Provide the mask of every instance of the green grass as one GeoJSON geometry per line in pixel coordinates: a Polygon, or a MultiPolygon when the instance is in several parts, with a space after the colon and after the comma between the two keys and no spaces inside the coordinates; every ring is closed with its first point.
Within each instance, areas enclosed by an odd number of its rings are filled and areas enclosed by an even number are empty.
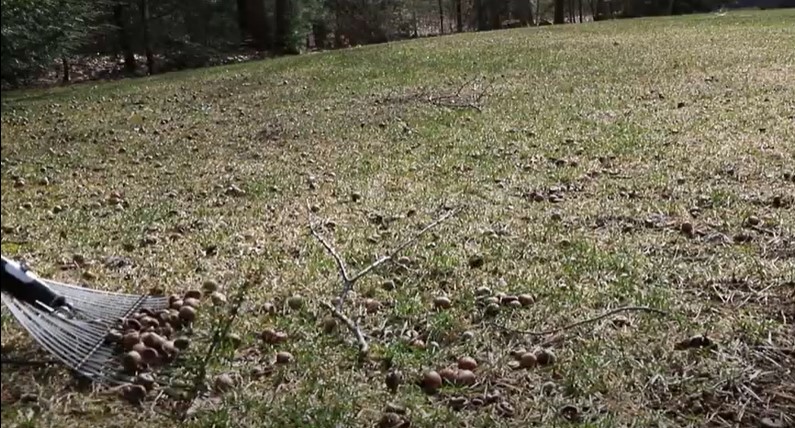
{"type": "MultiPolygon", "coordinates": [[[[795,321],[794,182],[784,176],[795,172],[795,13],[738,11],[729,14],[631,20],[457,35],[163,75],[144,79],[3,94],[2,124],[2,251],[5,256],[25,257],[40,275],[77,283],[87,269],[96,275],[91,287],[140,292],[159,286],[169,292],[198,288],[205,279],[217,279],[230,295],[257,267],[267,274],[247,296],[241,317],[234,326],[250,356],[212,365],[211,373],[238,373],[238,388],[192,416],[189,426],[374,426],[389,402],[406,407],[411,426],[758,426],[762,417],[792,423],[795,410],[795,321]],[[391,333],[371,337],[371,359],[358,365],[352,335],[342,327],[327,335],[320,326],[329,313],[319,304],[338,295],[341,285],[333,260],[308,232],[306,203],[319,206],[318,217],[337,223],[323,231],[356,272],[439,215],[442,205],[463,207],[461,212],[408,247],[409,271],[388,264],[358,282],[345,310],[368,332],[383,328],[391,333]],[[485,284],[494,293],[533,294],[534,306],[500,310],[495,322],[520,330],[548,330],[624,305],[647,305],[670,312],[670,318],[637,311],[625,314],[632,325],[618,329],[607,319],[554,336],[555,365],[527,370],[510,369],[512,348],[532,348],[552,338],[503,333],[485,318],[474,291],[485,284]],[[468,388],[447,386],[431,397],[414,384],[424,370],[448,366],[465,354],[478,359],[477,384],[468,388]],[[477,76],[491,83],[479,110],[446,108],[407,96],[399,103],[384,100],[414,93],[449,94],[477,76]],[[293,353],[295,361],[259,378],[251,376],[252,368],[268,366],[279,349],[293,353]],[[674,351],[677,341],[706,332],[717,349],[674,351]],[[497,401],[456,411],[446,404],[453,396],[474,400],[497,391],[497,401]],[[291,340],[281,345],[265,345],[256,336],[267,326],[288,332],[291,340]],[[395,395],[385,387],[386,359],[406,377],[395,395]],[[561,202],[534,202],[530,195],[555,185],[565,189],[561,202]],[[112,254],[131,258],[135,265],[124,269],[106,268],[101,261],[112,254]],[[281,310],[284,300],[295,293],[307,299],[302,310],[281,310]],[[77,253],[91,264],[79,270],[59,268],[77,253]],[[386,304],[379,312],[366,314],[362,305],[366,295],[386,304]],[[454,305],[441,313],[432,308],[434,297],[448,295],[454,305]],[[395,219],[385,231],[369,220],[375,213],[395,219]],[[423,350],[408,346],[409,329],[427,343],[423,350]],[[481,269],[470,269],[468,259],[477,253],[487,260],[481,269]],[[120,192],[125,204],[118,209],[107,202],[112,192],[120,192]],[[559,409],[575,405],[578,418],[569,422],[559,409]],[[750,214],[762,220],[757,230],[743,225],[750,214]],[[242,197],[225,195],[231,183],[246,191],[242,197]],[[264,302],[276,302],[275,315],[258,311],[264,302]],[[690,238],[679,230],[688,221],[698,233],[690,238]],[[155,244],[140,245],[145,236],[158,238],[155,244]],[[742,231],[751,241],[733,242],[742,231]],[[393,291],[381,286],[394,279],[393,291]]],[[[4,367],[2,374],[3,426],[171,426],[168,399],[148,400],[140,410],[100,392],[78,392],[63,371],[4,367]],[[19,400],[25,392],[39,395],[33,404],[19,400]]],[[[4,354],[28,342],[15,323],[4,315],[2,333],[4,354]]],[[[473,98],[481,90],[467,85],[460,95],[473,98]]]]}

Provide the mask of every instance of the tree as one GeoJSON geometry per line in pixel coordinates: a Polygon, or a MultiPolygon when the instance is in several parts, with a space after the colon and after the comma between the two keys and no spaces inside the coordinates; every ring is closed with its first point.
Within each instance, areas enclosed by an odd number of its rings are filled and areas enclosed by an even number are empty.
{"type": "Polygon", "coordinates": [[[503,4],[503,0],[486,0],[488,5],[489,25],[490,29],[501,29],[501,7],[503,4]]]}
{"type": "Polygon", "coordinates": [[[456,29],[458,33],[464,32],[463,31],[463,23],[462,4],[462,0],[455,0],[456,18],[456,29]]]}
{"type": "Polygon", "coordinates": [[[154,55],[151,44],[149,24],[149,0],[139,0],[139,7],[143,44],[146,58],[147,70],[150,75],[155,73],[154,55]]]}
{"type": "Polygon", "coordinates": [[[41,71],[60,61],[64,72],[64,77],[68,78],[68,58],[87,44],[94,32],[99,29],[96,20],[102,10],[102,1],[80,0],[2,0],[2,28],[0,32],[0,78],[6,83],[18,83],[26,80],[41,71]]]}
{"type": "Polygon", "coordinates": [[[553,24],[565,24],[565,0],[554,0],[554,11],[553,24]]]}
{"type": "Polygon", "coordinates": [[[439,16],[440,30],[440,34],[444,34],[444,13],[443,4],[442,0],[438,0],[438,10],[439,16]]]}
{"type": "Polygon", "coordinates": [[[125,11],[129,8],[129,4],[127,2],[122,0],[113,5],[113,18],[117,31],[119,47],[122,52],[124,59],[124,67],[126,72],[133,73],[137,67],[136,61],[132,46],[125,11]]]}
{"type": "Polygon", "coordinates": [[[490,0],[474,0],[474,7],[476,16],[477,26],[477,31],[485,31],[489,29],[489,24],[485,2],[490,0]]]}
{"type": "Polygon", "coordinates": [[[532,5],[530,0],[515,0],[513,6],[518,20],[520,25],[523,26],[531,25],[533,21],[532,5]]]}

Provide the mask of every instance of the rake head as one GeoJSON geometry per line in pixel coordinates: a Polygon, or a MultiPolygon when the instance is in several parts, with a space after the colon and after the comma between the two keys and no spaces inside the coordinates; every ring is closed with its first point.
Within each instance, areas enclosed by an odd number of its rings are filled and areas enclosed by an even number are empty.
{"type": "Polygon", "coordinates": [[[77,374],[104,384],[120,384],[130,380],[120,375],[121,361],[115,344],[107,339],[110,331],[121,328],[124,321],[135,312],[143,310],[154,312],[169,308],[169,298],[98,291],[63,283],[41,279],[15,262],[2,257],[2,302],[15,318],[39,345],[77,374]]]}

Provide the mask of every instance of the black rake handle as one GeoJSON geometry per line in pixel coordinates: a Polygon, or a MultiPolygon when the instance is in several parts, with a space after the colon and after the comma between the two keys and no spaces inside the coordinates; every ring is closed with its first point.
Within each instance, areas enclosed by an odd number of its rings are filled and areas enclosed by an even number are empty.
{"type": "Polygon", "coordinates": [[[4,256],[0,256],[2,259],[2,272],[0,272],[0,290],[10,295],[19,300],[35,306],[39,306],[43,305],[48,308],[55,309],[67,305],[65,297],[55,292],[36,276],[33,272],[28,270],[15,261],[9,259],[4,256]]]}

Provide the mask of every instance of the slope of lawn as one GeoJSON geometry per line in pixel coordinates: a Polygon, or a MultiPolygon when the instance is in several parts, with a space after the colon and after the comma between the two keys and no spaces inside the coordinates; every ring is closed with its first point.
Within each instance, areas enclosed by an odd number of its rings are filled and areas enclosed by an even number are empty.
{"type": "MultiPolygon", "coordinates": [[[[183,292],[217,280],[230,302],[245,292],[238,317],[208,367],[208,384],[227,372],[236,387],[194,402],[186,426],[405,426],[420,427],[461,426],[793,426],[795,408],[795,12],[790,10],[618,21],[457,35],[163,75],[152,78],[3,94],[2,109],[2,254],[27,260],[39,275],[108,290],[183,292]],[[355,273],[447,211],[461,209],[400,253],[399,263],[385,263],[357,282],[342,311],[358,322],[371,347],[367,358],[359,362],[354,336],[323,307],[343,290],[335,262],[309,229],[309,218],[355,273]],[[446,384],[432,395],[416,385],[424,371],[452,366],[465,355],[478,361],[473,385],[446,384]],[[645,306],[666,312],[626,311],[553,334],[532,335],[515,330],[552,330],[624,306],[645,306]],[[517,369],[518,348],[555,355],[550,364],[517,369]],[[266,328],[288,334],[287,340],[274,345],[260,337],[266,328]],[[679,343],[701,333],[707,337],[710,346],[689,348],[679,343]],[[291,362],[275,364],[276,352],[290,352],[291,362]],[[391,392],[386,377],[403,381],[391,392]]],[[[2,367],[2,426],[173,426],[186,409],[180,384],[153,392],[139,407],[120,401],[112,391],[81,387],[60,367],[2,367]]],[[[222,310],[206,301],[201,308],[195,340],[180,370],[195,369],[222,310]]],[[[2,329],[3,356],[45,359],[5,311],[2,329]]]]}

